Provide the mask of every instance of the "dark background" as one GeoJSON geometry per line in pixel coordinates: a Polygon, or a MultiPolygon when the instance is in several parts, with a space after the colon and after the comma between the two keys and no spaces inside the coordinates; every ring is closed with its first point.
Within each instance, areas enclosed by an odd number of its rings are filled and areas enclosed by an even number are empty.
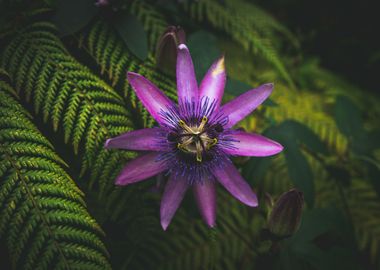
{"type": "MultiPolygon", "coordinates": [[[[318,57],[323,67],[329,69],[342,76],[349,81],[380,96],[380,90],[378,86],[380,66],[380,46],[379,37],[380,15],[375,1],[349,1],[320,0],[316,1],[298,0],[249,0],[261,6],[297,35],[301,42],[301,47],[306,57],[318,57]]],[[[4,247],[5,243],[0,243],[0,269],[3,270],[9,269],[9,264],[7,251],[4,247]]]]}
{"type": "Polygon", "coordinates": [[[318,56],[319,60],[323,67],[327,68],[344,77],[349,81],[357,85],[380,95],[379,83],[380,71],[380,29],[380,17],[379,8],[380,2],[367,0],[361,1],[320,0],[316,1],[294,0],[251,0],[251,2],[256,3],[272,14],[282,23],[288,26],[290,30],[294,32],[301,41],[302,51],[308,56],[318,56]]]}

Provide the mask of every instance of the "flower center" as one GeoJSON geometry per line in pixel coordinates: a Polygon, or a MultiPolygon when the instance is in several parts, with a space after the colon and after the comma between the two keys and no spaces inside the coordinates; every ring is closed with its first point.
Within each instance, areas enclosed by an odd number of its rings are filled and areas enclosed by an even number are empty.
{"type": "Polygon", "coordinates": [[[217,144],[218,141],[217,138],[210,138],[207,132],[208,130],[207,126],[208,118],[205,116],[203,116],[201,121],[198,126],[191,126],[187,125],[185,121],[180,120],[178,124],[182,129],[178,135],[177,148],[184,152],[189,153],[195,154],[197,162],[202,162],[202,153],[208,150],[212,147],[217,144]]]}

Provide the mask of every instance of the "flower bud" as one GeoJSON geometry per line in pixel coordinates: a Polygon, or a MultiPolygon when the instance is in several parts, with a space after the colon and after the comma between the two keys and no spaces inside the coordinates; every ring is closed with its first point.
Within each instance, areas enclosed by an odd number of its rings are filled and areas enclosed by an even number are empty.
{"type": "Polygon", "coordinates": [[[174,75],[176,68],[177,48],[179,44],[185,43],[186,39],[185,32],[181,27],[177,26],[169,26],[160,38],[157,45],[156,52],[156,61],[158,68],[167,73],[174,75]]]}
{"type": "Polygon", "coordinates": [[[304,201],[303,193],[295,189],[289,191],[282,194],[276,202],[271,213],[270,213],[268,221],[268,228],[271,234],[278,239],[282,239],[293,235],[298,229],[300,225],[301,218],[304,201]]]}

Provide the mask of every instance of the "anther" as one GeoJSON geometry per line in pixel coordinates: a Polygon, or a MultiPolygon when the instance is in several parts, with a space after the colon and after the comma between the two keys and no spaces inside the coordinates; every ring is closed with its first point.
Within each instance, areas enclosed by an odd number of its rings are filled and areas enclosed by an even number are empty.
{"type": "Polygon", "coordinates": [[[217,144],[218,141],[217,138],[212,138],[214,139],[210,139],[210,143],[207,145],[207,149],[209,149],[217,144]]]}
{"type": "Polygon", "coordinates": [[[195,132],[184,122],[186,121],[180,120],[179,120],[178,124],[185,130],[189,133],[190,133],[194,134],[195,132]]]}
{"type": "Polygon", "coordinates": [[[199,131],[202,131],[205,125],[207,124],[208,120],[207,116],[203,116],[200,124],[198,128],[199,131]]]}
{"type": "Polygon", "coordinates": [[[185,141],[181,143],[178,143],[177,146],[178,149],[182,150],[187,152],[189,150],[185,148],[187,147],[185,146],[191,145],[189,144],[193,143],[193,137],[190,138],[185,141]]]}

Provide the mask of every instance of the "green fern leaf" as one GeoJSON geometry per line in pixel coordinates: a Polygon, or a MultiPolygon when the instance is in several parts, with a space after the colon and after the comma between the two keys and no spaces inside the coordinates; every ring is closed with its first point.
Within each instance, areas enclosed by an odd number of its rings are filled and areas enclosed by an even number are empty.
{"type": "Polygon", "coordinates": [[[113,181],[116,175],[129,158],[134,156],[131,152],[113,151],[105,150],[103,146],[107,138],[116,136],[131,129],[132,125],[131,118],[121,97],[108,85],[71,57],[57,36],[55,27],[49,23],[39,22],[26,27],[8,44],[1,59],[2,67],[8,71],[17,91],[23,99],[32,104],[37,115],[41,115],[45,122],[50,122],[54,130],[59,131],[63,136],[66,143],[70,142],[74,153],[78,154],[81,159],[81,173],[89,177],[89,186],[99,189],[99,195],[107,195],[114,187],[113,181]],[[113,168],[106,170],[102,168],[113,168]]]}
{"type": "Polygon", "coordinates": [[[126,80],[126,71],[131,71],[136,72],[146,77],[154,83],[170,97],[174,100],[176,99],[176,87],[173,79],[159,72],[153,68],[153,63],[150,61],[143,63],[133,56],[124,45],[123,41],[113,29],[109,25],[101,21],[97,21],[91,28],[88,33],[84,34],[81,44],[85,49],[93,58],[100,67],[101,71],[106,73],[109,81],[115,87],[119,94],[123,96],[126,103],[131,106],[133,112],[140,116],[139,120],[145,127],[151,127],[154,122],[143,106],[137,99],[136,95],[126,80]]]}
{"type": "MultiPolygon", "coordinates": [[[[223,31],[229,35],[237,42],[243,46],[246,51],[256,53],[260,55],[275,67],[279,73],[292,88],[294,88],[294,83],[283,62],[279,56],[277,50],[274,46],[275,43],[274,32],[279,31],[288,36],[292,36],[289,32],[271,17],[255,6],[239,1],[231,0],[225,1],[225,6],[216,0],[206,0],[204,1],[194,1],[183,6],[190,16],[190,17],[201,22],[207,22],[217,29],[223,31]]],[[[293,42],[297,39],[292,37],[293,42]]]]}
{"type": "Polygon", "coordinates": [[[16,269],[110,269],[107,250],[101,240],[104,236],[102,230],[87,212],[82,193],[62,167],[66,165],[54,152],[52,146],[41,134],[32,123],[29,115],[17,102],[14,97],[15,92],[5,80],[0,80],[0,193],[0,236],[6,240],[11,256],[12,267],[16,269]]]}

